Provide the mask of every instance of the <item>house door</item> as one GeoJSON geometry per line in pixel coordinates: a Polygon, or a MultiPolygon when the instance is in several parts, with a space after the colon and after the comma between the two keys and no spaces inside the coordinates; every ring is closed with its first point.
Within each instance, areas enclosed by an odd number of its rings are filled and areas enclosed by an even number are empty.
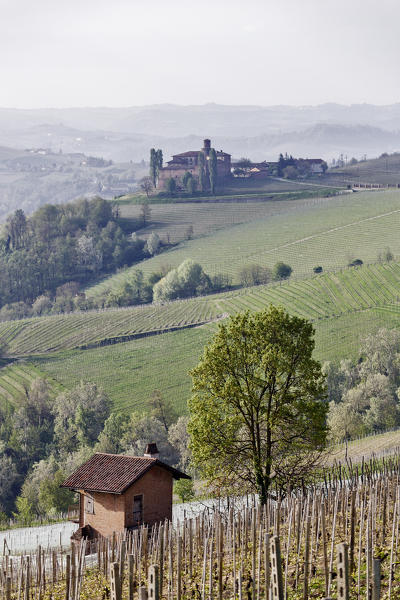
{"type": "Polygon", "coordinates": [[[138,526],[142,524],[143,522],[143,495],[136,495],[138,496],[134,496],[133,509],[133,524],[134,526],[138,526]]]}

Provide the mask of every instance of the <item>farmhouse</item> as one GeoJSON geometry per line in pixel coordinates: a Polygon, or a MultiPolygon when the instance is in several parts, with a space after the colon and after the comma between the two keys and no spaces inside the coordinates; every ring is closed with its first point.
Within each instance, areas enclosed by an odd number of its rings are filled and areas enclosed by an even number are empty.
{"type": "Polygon", "coordinates": [[[190,478],[189,476],[159,460],[159,455],[156,444],[148,444],[144,456],[140,457],[101,453],[96,453],[62,483],[61,486],[79,492],[79,504],[72,513],[69,519],[79,523],[79,529],[72,535],[73,539],[87,538],[91,539],[101,536],[107,537],[116,532],[134,528],[144,524],[151,526],[156,523],[172,517],[172,505],[173,479],[190,478]]]}
{"type": "MultiPolygon", "coordinates": [[[[161,190],[165,189],[167,181],[171,178],[175,179],[178,188],[182,186],[182,177],[188,172],[197,179],[199,178],[199,154],[203,153],[206,167],[211,149],[211,140],[205,139],[203,143],[203,148],[199,150],[187,151],[179,154],[173,155],[172,160],[167,162],[166,166],[159,170],[159,174],[157,188],[161,190]]],[[[217,161],[217,173],[218,183],[220,184],[231,177],[231,155],[220,150],[216,151],[217,161]]]]}

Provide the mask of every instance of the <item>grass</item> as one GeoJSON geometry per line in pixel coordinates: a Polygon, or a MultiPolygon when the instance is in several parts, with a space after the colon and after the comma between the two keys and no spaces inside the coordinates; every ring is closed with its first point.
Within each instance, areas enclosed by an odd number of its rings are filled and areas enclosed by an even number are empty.
{"type": "MultiPolygon", "coordinates": [[[[68,388],[78,383],[81,379],[100,383],[112,399],[116,410],[128,411],[145,408],[146,401],[154,389],[158,389],[175,404],[180,413],[184,411],[190,390],[189,369],[196,365],[204,347],[216,329],[215,321],[196,327],[85,350],[73,349],[74,338],[66,335],[63,349],[56,352],[51,351],[52,332],[62,330],[68,332],[68,322],[76,322],[77,315],[35,319],[30,334],[29,321],[8,347],[10,353],[23,350],[38,370],[68,388]],[[35,330],[40,324],[46,336],[36,339],[35,330]],[[40,355],[37,351],[39,339],[42,348],[50,348],[40,355]]],[[[400,326],[400,263],[390,263],[345,270],[335,273],[327,273],[302,281],[287,282],[281,285],[257,287],[184,302],[177,302],[165,307],[150,307],[153,313],[147,324],[151,328],[153,320],[159,323],[168,315],[181,312],[182,320],[186,311],[191,311],[192,319],[201,312],[210,315],[232,314],[245,310],[261,310],[271,303],[283,305],[290,313],[313,320],[316,330],[316,359],[337,361],[344,357],[355,357],[362,338],[382,327],[395,328],[400,326]]],[[[102,319],[103,326],[113,338],[122,322],[115,320],[115,314],[126,315],[126,323],[135,322],[133,316],[144,308],[92,314],[102,319]]],[[[92,330],[87,327],[88,339],[92,339],[92,330]]],[[[82,330],[79,345],[85,341],[82,330]]]]}
{"type": "Polygon", "coordinates": [[[19,357],[52,352],[74,348],[82,348],[123,341],[135,337],[163,332],[175,328],[182,328],[206,322],[219,317],[217,304],[206,298],[175,302],[159,307],[151,305],[102,311],[92,311],[85,313],[75,313],[28,319],[15,322],[0,323],[0,342],[4,349],[3,353],[8,357],[19,357]]]}
{"type": "MultiPolygon", "coordinates": [[[[347,453],[353,463],[361,462],[363,458],[367,459],[373,455],[380,456],[386,453],[397,451],[400,447],[400,429],[375,435],[370,435],[360,439],[349,442],[347,446],[347,453]]],[[[346,455],[346,444],[342,443],[332,447],[329,452],[329,460],[333,462],[334,460],[344,462],[346,455]]]]}
{"type": "MultiPolygon", "coordinates": [[[[267,219],[279,214],[289,215],[293,210],[298,210],[302,207],[318,206],[322,203],[328,203],[329,199],[312,198],[292,200],[268,201],[225,202],[227,201],[213,202],[191,203],[185,202],[177,204],[152,204],[151,209],[151,220],[147,226],[136,232],[140,237],[145,238],[153,231],[157,232],[160,237],[164,240],[170,239],[170,243],[176,243],[186,239],[186,233],[189,226],[193,227],[194,237],[209,235],[240,224],[254,222],[260,219],[267,219]]],[[[123,204],[120,208],[120,214],[123,219],[137,223],[140,219],[140,204],[123,204]]]]}
{"type": "Polygon", "coordinates": [[[359,182],[366,183],[379,184],[397,186],[400,182],[400,154],[396,153],[391,155],[381,157],[360,162],[355,165],[348,165],[344,167],[330,170],[332,176],[336,175],[344,179],[355,183],[359,182]]]}
{"type": "Polygon", "coordinates": [[[294,276],[303,277],[311,274],[314,266],[321,265],[324,269],[333,270],[346,266],[351,258],[359,258],[366,262],[375,262],[378,254],[388,245],[395,254],[400,254],[400,192],[361,193],[332,198],[328,201],[301,203],[288,214],[284,213],[272,215],[250,223],[240,224],[203,237],[184,242],[172,249],[120,272],[87,289],[87,296],[95,296],[119,285],[139,267],[146,275],[159,270],[164,265],[177,266],[188,257],[200,263],[208,274],[224,273],[230,275],[236,283],[240,269],[251,261],[270,267],[281,260],[290,264],[294,270],[294,276]]]}
{"type": "Polygon", "coordinates": [[[62,385],[58,382],[52,379],[48,374],[41,371],[31,362],[23,361],[20,361],[10,364],[0,370],[0,401],[7,401],[18,404],[19,400],[25,396],[35,378],[47,378],[54,393],[61,391],[62,385]]]}

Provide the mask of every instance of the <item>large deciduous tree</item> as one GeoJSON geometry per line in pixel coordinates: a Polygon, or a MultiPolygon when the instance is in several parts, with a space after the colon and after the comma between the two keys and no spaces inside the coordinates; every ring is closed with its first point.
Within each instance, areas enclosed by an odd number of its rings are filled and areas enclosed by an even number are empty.
{"type": "Polygon", "coordinates": [[[253,314],[247,312],[231,318],[227,324],[221,324],[213,340],[206,348],[198,366],[191,371],[193,382],[193,395],[189,401],[190,415],[189,429],[194,464],[212,487],[222,492],[258,492],[261,502],[265,503],[272,485],[283,490],[289,485],[294,486],[303,482],[318,463],[326,441],[326,418],[328,405],[325,399],[325,386],[320,364],[312,358],[314,345],[312,324],[303,319],[291,316],[282,309],[271,306],[268,310],[253,314]]]}

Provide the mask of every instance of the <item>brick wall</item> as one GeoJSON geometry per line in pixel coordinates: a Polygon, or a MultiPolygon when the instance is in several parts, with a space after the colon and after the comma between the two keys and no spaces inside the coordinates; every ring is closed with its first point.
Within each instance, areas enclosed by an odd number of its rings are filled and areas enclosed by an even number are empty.
{"type": "Polygon", "coordinates": [[[94,499],[94,514],[84,513],[84,525],[89,525],[97,532],[101,535],[106,537],[111,535],[115,531],[122,531],[125,526],[124,496],[122,495],[95,492],[91,494],[94,499]]]}
{"type": "Polygon", "coordinates": [[[129,488],[124,494],[125,504],[125,527],[133,526],[133,499],[135,495],[143,495],[143,518],[145,523],[151,525],[165,519],[172,519],[172,495],[173,479],[170,473],[164,469],[154,466],[138,481],[129,488]]]}
{"type": "Polygon", "coordinates": [[[150,525],[165,519],[172,519],[172,507],[173,479],[171,473],[155,465],[122,495],[94,492],[90,495],[94,498],[94,514],[84,512],[84,492],[81,492],[81,519],[80,526],[89,525],[99,534],[106,537],[111,536],[113,532],[123,531],[125,527],[133,526],[133,504],[135,495],[143,495],[143,522],[150,525]]]}

